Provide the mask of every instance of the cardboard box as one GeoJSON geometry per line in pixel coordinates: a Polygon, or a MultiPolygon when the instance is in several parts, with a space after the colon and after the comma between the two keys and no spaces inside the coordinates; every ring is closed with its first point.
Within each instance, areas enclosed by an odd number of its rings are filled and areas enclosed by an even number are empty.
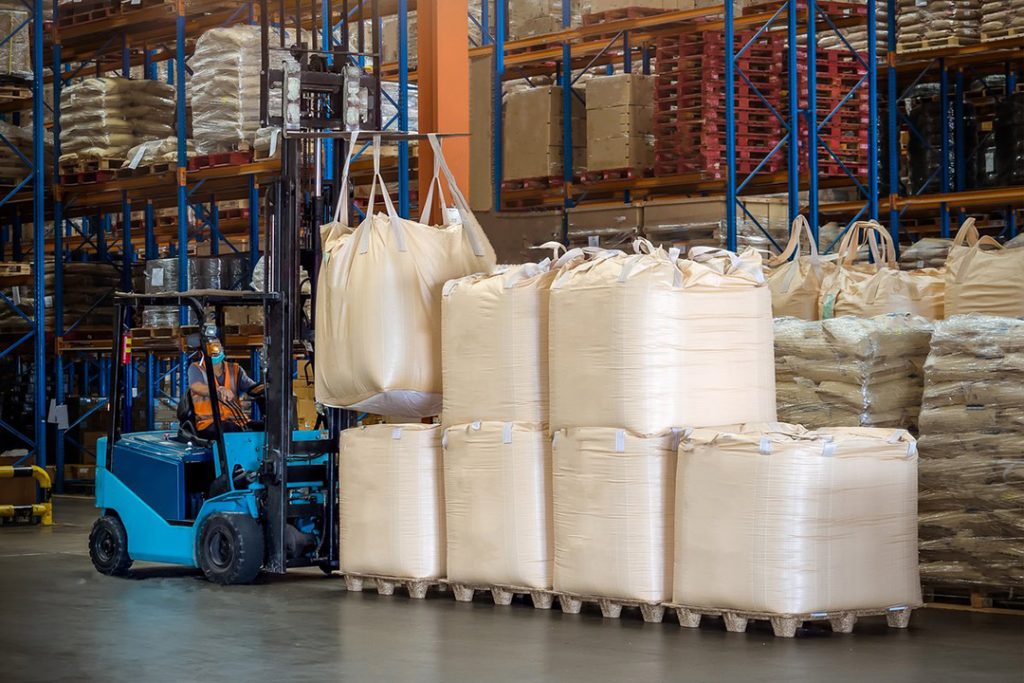
{"type": "Polygon", "coordinates": [[[643,169],[653,165],[654,140],[652,136],[654,77],[637,74],[619,74],[591,79],[587,85],[587,170],[592,171],[618,169],[643,169]]]}
{"type": "Polygon", "coordinates": [[[581,11],[585,3],[578,0],[514,0],[508,4],[508,16],[509,36],[512,41],[532,36],[547,34],[563,30],[562,13],[563,2],[569,2],[571,15],[570,26],[578,26],[581,22],[581,11]]]}
{"type": "MultiPolygon", "coordinates": [[[[503,178],[507,180],[529,178],[538,178],[563,175],[562,124],[562,88],[558,86],[545,86],[510,93],[505,100],[504,131],[504,157],[503,178]]],[[[575,169],[585,165],[586,115],[582,89],[577,89],[579,97],[573,96],[571,109],[573,145],[573,164],[575,169]]]]}
{"type": "Polygon", "coordinates": [[[480,212],[475,215],[484,229],[497,255],[498,262],[504,264],[516,264],[528,262],[537,262],[550,255],[550,251],[533,248],[539,245],[552,241],[561,241],[562,233],[562,215],[560,211],[507,212],[500,213],[480,212]]]}

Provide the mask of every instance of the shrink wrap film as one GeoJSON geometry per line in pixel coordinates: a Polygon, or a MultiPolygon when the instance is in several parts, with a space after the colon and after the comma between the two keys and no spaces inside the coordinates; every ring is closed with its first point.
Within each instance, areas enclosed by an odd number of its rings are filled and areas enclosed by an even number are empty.
{"type": "Polygon", "coordinates": [[[350,573],[416,579],[439,578],[445,576],[445,545],[443,475],[441,448],[441,429],[439,425],[411,424],[379,424],[345,430],[341,433],[339,460],[339,525],[340,571],[350,573]]]}
{"type": "Polygon", "coordinates": [[[925,370],[925,387],[921,414],[920,523],[922,578],[927,585],[993,588],[1000,591],[1024,589],[1024,320],[973,314],[957,316],[937,324],[925,370]]]}
{"type": "Polygon", "coordinates": [[[980,10],[980,30],[984,40],[1024,33],[1024,0],[982,0],[980,10]]]}
{"type": "Polygon", "coordinates": [[[1005,248],[991,237],[980,237],[973,218],[968,218],[959,231],[948,256],[945,274],[947,316],[971,313],[1012,317],[1024,317],[1024,251],[1005,248]]]}
{"type": "Polygon", "coordinates": [[[549,360],[552,430],[568,427],[616,427],[651,436],[680,425],[711,425],[732,423],[738,420],[766,421],[775,420],[775,388],[770,291],[764,284],[760,255],[750,249],[741,256],[719,250],[692,249],[690,254],[699,260],[678,259],[678,250],[653,249],[644,239],[636,241],[636,255],[608,250],[560,273],[553,282],[550,297],[549,360]]]}
{"type": "Polygon", "coordinates": [[[931,268],[940,268],[945,266],[948,255],[953,243],[952,240],[940,238],[923,238],[907,248],[901,250],[900,259],[900,269],[909,270],[931,268]]]}
{"type": "Polygon", "coordinates": [[[897,40],[902,49],[919,49],[927,47],[940,47],[945,44],[941,41],[956,40],[948,45],[960,45],[977,42],[980,38],[982,12],[980,0],[898,0],[896,11],[897,25],[897,40]]]}
{"type": "MultiPolygon", "coordinates": [[[[146,141],[134,146],[126,153],[125,157],[130,168],[137,168],[159,163],[165,163],[176,164],[178,159],[177,137],[169,137],[160,139],[146,141]]],[[[189,159],[195,156],[195,150],[192,140],[186,140],[186,158],[189,159]]]]}
{"type": "Polygon", "coordinates": [[[125,158],[128,150],[145,141],[169,137],[173,134],[173,120],[175,108],[173,87],[157,81],[106,77],[102,78],[87,78],[61,91],[61,160],[101,158],[125,158]]]}
{"type": "Polygon", "coordinates": [[[32,77],[33,73],[30,48],[31,44],[31,14],[23,6],[15,8],[0,7],[0,36],[6,37],[0,47],[0,76],[5,76],[28,79],[32,77]]]}
{"type": "Polygon", "coordinates": [[[449,427],[444,433],[444,481],[447,546],[447,576],[451,582],[475,585],[494,585],[549,590],[552,586],[553,550],[551,479],[551,442],[542,426],[520,423],[491,421],[449,427]]]}
{"type": "Polygon", "coordinates": [[[671,597],[673,525],[673,511],[678,438],[674,431],[647,438],[622,429],[604,428],[574,428],[554,432],[553,452],[554,590],[593,597],[607,597],[653,603],[665,602],[671,597]]]}
{"type": "Polygon", "coordinates": [[[550,287],[560,268],[582,258],[583,251],[577,248],[556,262],[546,259],[538,263],[501,267],[492,274],[478,274],[447,282],[443,290],[442,315],[443,425],[454,425],[483,420],[548,424],[548,315],[550,287]]]}
{"type": "Polygon", "coordinates": [[[818,300],[823,278],[836,269],[836,256],[820,255],[807,219],[800,215],[793,222],[790,239],[784,251],[767,263],[771,269],[766,281],[771,291],[773,315],[777,317],[791,316],[807,320],[817,320],[819,316],[818,300]],[[808,254],[802,254],[802,238],[806,234],[809,250],[808,254]]]}
{"type": "Polygon", "coordinates": [[[921,605],[917,541],[917,452],[915,440],[904,430],[843,428],[808,431],[792,424],[746,425],[739,431],[700,429],[689,431],[680,446],[676,490],[673,602],[684,606],[733,609],[784,615],[921,605]]]}
{"type": "MultiPolygon", "coordinates": [[[[423,206],[431,207],[434,186],[440,187],[442,171],[459,220],[448,224],[449,210],[441,210],[447,224],[440,226],[427,224],[425,214],[419,222],[399,218],[380,176],[380,140],[374,140],[374,177],[366,218],[354,232],[347,225],[347,215],[339,202],[333,222],[322,226],[323,262],[319,273],[316,318],[317,347],[324,349],[316,366],[316,399],[325,405],[382,414],[424,417],[438,414],[441,409],[441,294],[446,281],[479,272],[488,272],[495,266],[495,254],[445,163],[438,138],[429,136],[435,158],[434,182],[423,206]],[[373,213],[376,188],[381,187],[387,214],[373,213]]],[[[347,199],[349,158],[344,168],[340,197],[347,199]]],[[[358,151],[354,134],[349,149],[358,151]]]]}
{"type": "Polygon", "coordinates": [[[932,320],[942,319],[944,312],[944,299],[945,285],[942,271],[938,269],[927,269],[904,271],[898,269],[893,241],[887,230],[874,221],[859,221],[851,227],[839,248],[841,258],[840,267],[823,278],[819,300],[820,318],[825,319],[847,315],[869,317],[889,313],[911,313],[932,320]],[[857,253],[866,238],[877,265],[855,264],[857,253]]]}
{"type": "Polygon", "coordinates": [[[929,350],[929,342],[933,325],[930,321],[906,314],[891,314],[868,319],[847,316],[823,321],[805,321],[792,318],[780,318],[775,321],[776,380],[779,419],[813,428],[836,427],[851,425],[916,429],[923,388],[923,366],[929,350]]]}

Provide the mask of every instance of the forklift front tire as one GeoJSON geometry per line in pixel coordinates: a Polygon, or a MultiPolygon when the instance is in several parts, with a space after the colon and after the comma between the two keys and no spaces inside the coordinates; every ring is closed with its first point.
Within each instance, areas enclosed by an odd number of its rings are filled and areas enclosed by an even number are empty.
{"type": "Polygon", "coordinates": [[[235,513],[229,514],[216,513],[210,515],[204,522],[200,531],[197,553],[199,566],[209,581],[224,585],[246,584],[252,582],[260,572],[264,557],[264,541],[263,532],[257,521],[248,515],[235,513]]]}
{"type": "Polygon", "coordinates": [[[100,573],[111,576],[122,576],[127,573],[133,562],[128,553],[127,534],[123,524],[117,516],[111,515],[103,515],[94,524],[89,536],[89,555],[95,567],[100,573]]]}

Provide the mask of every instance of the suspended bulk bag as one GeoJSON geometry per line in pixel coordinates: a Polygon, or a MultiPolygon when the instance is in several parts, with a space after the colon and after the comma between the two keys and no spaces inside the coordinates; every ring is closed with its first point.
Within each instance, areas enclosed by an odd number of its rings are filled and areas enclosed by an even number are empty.
{"type": "MultiPolygon", "coordinates": [[[[340,202],[333,222],[322,227],[323,259],[319,275],[315,326],[318,357],[316,368],[316,399],[325,405],[375,413],[424,417],[441,412],[441,290],[446,281],[495,267],[495,254],[446,166],[437,138],[429,137],[435,156],[435,172],[420,223],[398,217],[380,174],[380,138],[374,138],[374,174],[365,221],[354,231],[349,231],[340,202]],[[437,228],[424,222],[442,170],[461,222],[437,228]],[[387,214],[373,214],[377,187],[381,189],[387,214]]],[[[342,183],[341,201],[347,201],[347,162],[342,183]]],[[[355,149],[355,135],[349,147],[355,149]]]]}
{"type": "Polygon", "coordinates": [[[1010,317],[1024,317],[1024,250],[1006,249],[990,236],[979,237],[974,218],[968,218],[959,231],[946,263],[946,316],[971,313],[1010,317]]]}
{"type": "Polygon", "coordinates": [[[440,425],[418,424],[379,424],[345,430],[341,433],[339,459],[340,571],[347,573],[418,579],[443,577],[445,573],[445,540],[443,498],[443,478],[440,425]]]}
{"type": "Polygon", "coordinates": [[[447,570],[449,582],[475,585],[491,585],[550,590],[552,583],[553,545],[551,503],[551,446],[545,430],[526,423],[479,422],[447,428],[444,438],[445,508],[447,536],[447,570]]]}
{"type": "Polygon", "coordinates": [[[899,271],[892,238],[884,227],[873,221],[859,221],[850,228],[839,249],[842,260],[839,268],[824,278],[819,299],[820,316],[823,320],[847,315],[871,317],[888,313],[910,313],[931,320],[943,319],[945,286],[941,269],[930,268],[910,271],[899,271]],[[875,265],[854,264],[858,251],[866,240],[875,258],[875,265]]]}
{"type": "Polygon", "coordinates": [[[777,317],[789,316],[809,320],[817,320],[819,316],[818,301],[822,280],[836,269],[836,256],[823,256],[818,254],[818,247],[806,218],[799,216],[793,222],[789,243],[783,252],[769,262],[770,273],[766,279],[771,290],[773,315],[777,317]],[[809,254],[801,254],[801,243],[803,234],[808,238],[809,254]]]}
{"type": "Polygon", "coordinates": [[[524,422],[544,426],[548,424],[548,311],[550,286],[561,267],[582,258],[583,250],[575,249],[557,260],[506,267],[492,274],[478,274],[450,281],[444,287],[442,305],[442,359],[444,392],[442,424],[457,425],[478,421],[524,422]]]}
{"type": "Polygon", "coordinates": [[[642,435],[654,435],[682,424],[719,425],[744,420],[774,420],[776,415],[771,294],[764,281],[760,256],[752,248],[740,256],[721,250],[691,249],[697,260],[678,259],[678,250],[655,249],[646,240],[637,240],[634,255],[608,250],[560,273],[551,286],[549,360],[552,429],[593,426],[623,428],[642,435]]]}
{"type": "Polygon", "coordinates": [[[554,591],[573,594],[634,600],[649,603],[664,603],[671,596],[673,524],[677,438],[673,431],[652,437],[642,437],[623,429],[599,428],[563,429],[554,434],[553,445],[554,591]]]}
{"type": "Polygon", "coordinates": [[[736,431],[704,429],[690,430],[680,444],[676,491],[673,602],[680,605],[796,615],[843,610],[915,607],[921,604],[917,548],[917,452],[915,440],[904,430],[861,428],[822,429],[812,432],[796,425],[746,425],[736,431]]]}

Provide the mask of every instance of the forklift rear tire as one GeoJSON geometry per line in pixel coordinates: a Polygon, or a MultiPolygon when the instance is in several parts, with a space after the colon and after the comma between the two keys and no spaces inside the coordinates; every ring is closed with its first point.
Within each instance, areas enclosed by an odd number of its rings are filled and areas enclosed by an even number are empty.
{"type": "Polygon", "coordinates": [[[199,534],[198,563],[209,581],[224,585],[246,584],[253,581],[259,573],[264,560],[264,541],[263,532],[256,520],[245,514],[229,514],[217,513],[209,516],[204,522],[199,534]]]}
{"type": "Polygon", "coordinates": [[[89,555],[95,567],[100,573],[111,576],[122,576],[127,573],[133,562],[128,553],[127,534],[123,524],[117,516],[111,515],[104,515],[95,522],[89,536],[89,555]]]}

